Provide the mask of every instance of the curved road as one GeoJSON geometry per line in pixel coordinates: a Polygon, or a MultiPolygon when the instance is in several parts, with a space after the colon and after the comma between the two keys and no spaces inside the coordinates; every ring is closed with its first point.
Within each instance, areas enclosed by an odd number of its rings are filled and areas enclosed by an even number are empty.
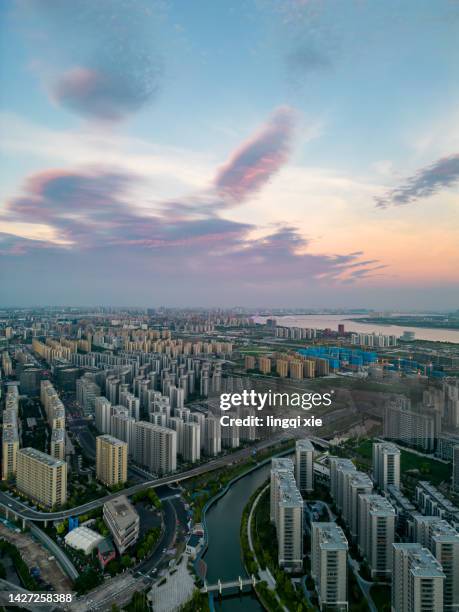
{"type": "Polygon", "coordinates": [[[32,534],[54,555],[55,555],[59,563],[66,573],[72,580],[77,580],[79,573],[71,561],[60,547],[44,532],[32,523],[29,526],[32,534]]]}
{"type": "Polygon", "coordinates": [[[206,463],[181,473],[139,483],[118,492],[97,499],[71,509],[54,512],[45,512],[32,509],[21,501],[13,498],[1,490],[0,495],[0,506],[23,519],[42,522],[58,520],[62,520],[71,516],[78,516],[101,506],[106,502],[122,495],[130,496],[145,489],[176,483],[229,465],[235,461],[249,457],[256,450],[262,450],[279,443],[286,435],[281,433],[277,436],[268,440],[264,440],[251,447],[245,448],[206,463]]]}

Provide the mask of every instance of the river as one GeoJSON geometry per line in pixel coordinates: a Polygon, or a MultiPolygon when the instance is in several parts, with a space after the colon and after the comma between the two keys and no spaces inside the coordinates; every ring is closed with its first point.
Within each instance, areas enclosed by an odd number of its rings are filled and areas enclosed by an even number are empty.
{"type": "MultiPolygon", "coordinates": [[[[367,316],[367,315],[345,315],[315,314],[313,315],[296,315],[272,317],[276,319],[278,325],[288,327],[298,327],[322,329],[329,328],[337,332],[338,323],[343,323],[346,331],[369,334],[373,332],[400,337],[405,330],[415,332],[415,339],[434,341],[439,341],[459,343],[459,330],[414,327],[357,322],[349,320],[350,316],[354,319],[367,316]]],[[[255,317],[256,323],[264,323],[268,317],[255,317]]]]}
{"type": "MultiPolygon", "coordinates": [[[[228,580],[247,576],[241,557],[240,538],[240,525],[243,510],[253,492],[268,478],[270,471],[270,462],[237,481],[222,498],[210,507],[206,515],[209,543],[204,559],[208,567],[207,572],[207,582],[214,583],[219,579],[228,580]]],[[[258,612],[264,609],[253,594],[247,594],[241,597],[225,598],[220,602],[215,598],[215,609],[227,612],[241,611],[246,612],[258,612]]]]}

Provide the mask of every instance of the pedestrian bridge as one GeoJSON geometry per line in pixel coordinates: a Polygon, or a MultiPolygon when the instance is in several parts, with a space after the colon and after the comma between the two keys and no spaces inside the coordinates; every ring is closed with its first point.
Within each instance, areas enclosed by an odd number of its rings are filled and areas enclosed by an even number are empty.
{"type": "Polygon", "coordinates": [[[220,595],[222,595],[224,591],[231,589],[237,588],[241,591],[243,591],[245,586],[246,587],[254,588],[258,581],[253,574],[250,578],[243,579],[239,576],[237,580],[223,582],[219,579],[216,584],[207,584],[207,582],[204,582],[204,586],[201,590],[201,593],[214,593],[216,592],[220,595]]]}

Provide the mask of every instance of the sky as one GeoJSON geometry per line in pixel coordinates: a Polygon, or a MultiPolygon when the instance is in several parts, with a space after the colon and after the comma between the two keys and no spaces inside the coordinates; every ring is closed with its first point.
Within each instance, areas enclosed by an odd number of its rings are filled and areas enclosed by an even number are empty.
{"type": "Polygon", "coordinates": [[[0,4],[0,304],[4,306],[56,305],[221,306],[443,310],[459,308],[459,0],[193,0],[13,0],[0,4]]]}

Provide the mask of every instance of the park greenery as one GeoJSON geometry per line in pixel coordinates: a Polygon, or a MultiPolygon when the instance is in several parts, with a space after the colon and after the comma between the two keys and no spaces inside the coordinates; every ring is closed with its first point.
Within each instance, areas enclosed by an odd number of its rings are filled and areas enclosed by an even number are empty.
{"type": "Polygon", "coordinates": [[[155,527],[150,529],[141,537],[136,545],[135,550],[135,555],[138,560],[142,559],[150,555],[154,550],[161,536],[161,527],[155,527]]]}
{"type": "Polygon", "coordinates": [[[147,490],[140,491],[133,495],[132,500],[134,504],[139,502],[144,501],[150,502],[153,507],[157,509],[161,509],[161,501],[158,496],[154,489],[145,489],[147,490]]]}
{"type": "MultiPolygon", "coordinates": [[[[435,458],[422,455],[409,449],[401,448],[401,478],[408,487],[413,479],[417,480],[422,479],[429,480],[432,484],[437,485],[443,482],[448,482],[451,477],[451,465],[435,458]]],[[[338,453],[355,458],[356,465],[361,469],[368,471],[371,469],[372,459],[372,451],[373,441],[369,439],[361,440],[351,439],[346,443],[337,448],[338,453]]]]}
{"type": "Polygon", "coordinates": [[[193,513],[193,521],[197,523],[201,522],[203,510],[207,503],[227,486],[230,481],[244,474],[260,463],[268,458],[293,446],[294,440],[285,440],[277,445],[238,462],[219,469],[214,471],[210,474],[204,474],[189,480],[184,485],[184,490],[183,497],[191,506],[193,513]]]}
{"type": "Polygon", "coordinates": [[[74,589],[79,596],[84,594],[95,588],[102,583],[103,577],[101,572],[94,571],[95,568],[87,567],[87,569],[78,576],[73,585],[74,589]]]}
{"type": "MultiPolygon", "coordinates": [[[[277,557],[278,557],[276,530],[270,521],[269,502],[270,498],[269,486],[262,494],[253,514],[252,523],[252,541],[254,545],[255,554],[261,569],[269,568],[276,581],[276,592],[283,606],[290,610],[294,610],[298,612],[306,612],[310,609],[302,591],[296,589],[289,576],[278,567],[277,557]]],[[[243,512],[241,526],[241,546],[244,563],[247,571],[250,575],[257,575],[258,571],[257,563],[254,556],[249,547],[247,531],[248,527],[248,518],[255,499],[266,486],[266,482],[253,493],[243,512]]],[[[257,584],[256,590],[265,607],[271,612],[277,612],[282,609],[273,591],[270,590],[265,582],[257,584]]]]}
{"type": "Polygon", "coordinates": [[[199,589],[195,589],[190,599],[178,609],[181,612],[209,612],[210,608],[209,609],[208,597],[204,594],[200,593],[199,589]]]}

